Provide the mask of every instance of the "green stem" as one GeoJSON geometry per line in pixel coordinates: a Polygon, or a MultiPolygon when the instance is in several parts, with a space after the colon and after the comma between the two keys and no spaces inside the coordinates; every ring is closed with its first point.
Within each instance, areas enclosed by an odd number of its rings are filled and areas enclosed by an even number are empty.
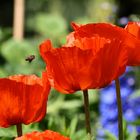
{"type": "Polygon", "coordinates": [[[22,136],[22,124],[18,124],[16,125],[17,131],[17,135],[18,137],[22,136]]]}
{"type": "Polygon", "coordinates": [[[116,90],[117,103],[118,109],[118,122],[119,136],[119,140],[124,140],[123,131],[123,126],[122,113],[122,105],[121,101],[120,88],[120,84],[119,79],[117,79],[115,80],[116,90]]]}
{"type": "Polygon", "coordinates": [[[86,125],[86,129],[87,133],[91,134],[90,120],[90,116],[89,105],[88,92],[88,90],[83,90],[84,102],[85,113],[86,125]]]}

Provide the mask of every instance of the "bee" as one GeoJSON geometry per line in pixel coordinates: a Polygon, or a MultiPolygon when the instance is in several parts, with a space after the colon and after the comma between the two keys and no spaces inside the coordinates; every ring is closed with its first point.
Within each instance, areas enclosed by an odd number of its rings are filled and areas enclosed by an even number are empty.
{"type": "Polygon", "coordinates": [[[30,63],[35,59],[35,55],[31,55],[27,57],[26,56],[25,61],[28,61],[30,63]]]}

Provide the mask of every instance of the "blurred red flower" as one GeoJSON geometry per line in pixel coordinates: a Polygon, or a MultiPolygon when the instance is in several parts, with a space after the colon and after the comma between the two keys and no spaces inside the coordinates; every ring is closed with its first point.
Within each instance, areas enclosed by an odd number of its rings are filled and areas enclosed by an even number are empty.
{"type": "Polygon", "coordinates": [[[47,65],[47,75],[50,83],[52,87],[63,93],[72,93],[79,90],[83,90],[96,88],[100,88],[104,87],[110,83],[113,80],[125,72],[126,65],[127,61],[127,53],[125,49],[126,48],[121,46],[124,45],[118,40],[117,39],[111,40],[106,39],[96,36],[90,39],[86,38],[85,37],[83,41],[84,42],[80,41],[75,44],[77,46],[66,47],[64,46],[60,48],[53,48],[52,44],[51,44],[50,40],[47,40],[40,45],[40,53],[47,65]],[[91,46],[94,46],[94,49],[91,49],[91,46]]]}
{"type": "MultiPolygon", "coordinates": [[[[12,125],[22,124],[20,123],[28,124],[33,122],[37,122],[39,121],[45,116],[46,112],[46,107],[50,86],[46,78],[42,80],[38,77],[34,75],[16,75],[5,78],[0,78],[0,126],[3,127],[8,127],[12,125]]],[[[44,72],[43,75],[46,75],[44,72]]]]}
{"type": "Polygon", "coordinates": [[[56,132],[49,130],[47,130],[43,132],[33,132],[17,138],[14,140],[70,140],[70,138],[62,136],[62,135],[56,132]]]}
{"type": "Polygon", "coordinates": [[[128,23],[125,27],[126,30],[140,40],[140,22],[128,22],[128,23]]]}
{"type": "Polygon", "coordinates": [[[124,45],[127,49],[128,55],[128,61],[127,65],[131,66],[140,65],[140,40],[138,36],[139,28],[139,23],[133,22],[131,24],[129,23],[127,27],[126,25],[126,30],[123,30],[125,29],[108,23],[94,23],[82,25],[78,25],[74,23],[72,23],[72,27],[73,27],[75,31],[73,33],[73,37],[68,36],[67,39],[68,37],[67,43],[69,43],[73,44],[72,41],[78,40],[76,39],[86,38],[90,39],[95,36],[103,37],[103,38],[111,40],[116,39],[121,40],[124,45]],[[128,31],[128,32],[126,31],[127,29],[128,31]],[[138,37],[135,37],[136,35],[138,37]],[[72,39],[73,40],[69,39],[72,38],[72,39]],[[75,38],[75,40],[74,40],[73,38],[75,38]],[[135,36],[134,35],[135,33],[135,36]]]}

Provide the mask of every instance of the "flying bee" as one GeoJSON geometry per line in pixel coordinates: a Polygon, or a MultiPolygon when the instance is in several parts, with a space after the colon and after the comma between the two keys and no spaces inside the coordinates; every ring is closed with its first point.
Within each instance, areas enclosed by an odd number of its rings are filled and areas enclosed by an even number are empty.
{"type": "Polygon", "coordinates": [[[31,55],[27,57],[26,56],[25,61],[28,61],[30,63],[35,59],[35,55],[31,55]]]}

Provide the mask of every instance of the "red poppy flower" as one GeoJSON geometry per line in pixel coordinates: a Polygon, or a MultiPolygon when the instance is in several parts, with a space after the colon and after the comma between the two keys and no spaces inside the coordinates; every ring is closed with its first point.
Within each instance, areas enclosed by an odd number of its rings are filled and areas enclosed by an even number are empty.
{"type": "Polygon", "coordinates": [[[136,38],[140,39],[140,22],[129,22],[125,27],[125,28],[129,33],[133,34],[136,38]]]}
{"type": "MultiPolygon", "coordinates": [[[[33,122],[37,122],[39,121],[45,116],[46,112],[46,104],[49,92],[50,86],[46,79],[41,80],[40,78],[34,75],[14,75],[16,76],[12,76],[5,78],[0,78],[0,126],[3,127],[8,127],[12,125],[22,124],[20,123],[28,124],[33,122]]],[[[44,72],[43,75],[46,75],[44,72]]],[[[47,76],[42,76],[45,77],[47,76]]]]}
{"type": "Polygon", "coordinates": [[[35,132],[29,133],[23,136],[17,138],[14,140],[70,140],[70,138],[63,136],[57,132],[51,131],[52,130],[47,130],[43,132],[35,132]]]}
{"type": "Polygon", "coordinates": [[[80,42],[81,43],[77,42],[78,45],[73,47],[69,47],[53,48],[51,43],[50,40],[48,40],[44,42],[40,45],[40,53],[47,65],[47,72],[48,78],[52,87],[63,93],[72,93],[79,90],[83,90],[96,88],[100,88],[105,86],[122,74],[124,73],[127,61],[127,54],[125,48],[120,46],[124,45],[118,40],[111,40],[113,41],[106,40],[102,38],[96,37],[95,37],[91,40],[85,39],[84,43],[80,42]],[[88,42],[89,45],[95,46],[94,49],[89,48],[91,47],[86,46],[88,42]]]}
{"type": "MultiPolygon", "coordinates": [[[[125,30],[126,30],[130,33],[137,39],[140,41],[140,22],[130,22],[125,26],[125,30]]],[[[129,65],[134,65],[135,66],[140,65],[140,54],[139,56],[140,52],[140,44],[136,45],[136,47],[132,50],[130,50],[130,58],[132,59],[129,59],[129,65]]]]}
{"type": "MultiPolygon", "coordinates": [[[[106,39],[113,40],[113,39],[117,39],[121,41],[126,45],[123,45],[127,48],[128,56],[128,61],[127,65],[132,66],[136,65],[140,65],[140,42],[139,38],[137,38],[133,35],[135,31],[135,34],[138,30],[138,28],[139,24],[135,23],[132,24],[134,25],[130,27],[130,23],[129,26],[126,28],[129,30],[128,32],[122,28],[111,24],[105,23],[100,23],[90,24],[82,25],[78,26],[77,24],[73,23],[72,24],[72,25],[75,31],[74,31],[73,35],[75,39],[84,38],[84,37],[89,38],[91,38],[97,35],[106,39]],[[132,32],[133,29],[133,34],[132,32]],[[131,28],[128,28],[129,27],[131,28]]],[[[69,42],[71,41],[69,37],[68,43],[69,42]]]]}

